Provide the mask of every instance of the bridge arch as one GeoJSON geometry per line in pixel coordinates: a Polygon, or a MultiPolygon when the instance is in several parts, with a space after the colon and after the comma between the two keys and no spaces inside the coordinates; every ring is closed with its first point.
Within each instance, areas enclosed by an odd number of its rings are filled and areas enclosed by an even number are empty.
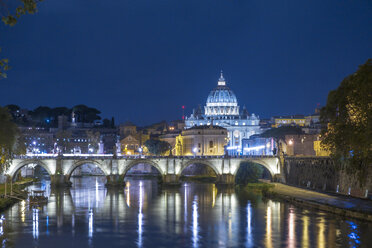
{"type": "Polygon", "coordinates": [[[147,159],[138,159],[130,162],[124,169],[123,174],[122,172],[122,177],[124,178],[129,170],[135,166],[141,164],[146,164],[150,165],[155,168],[156,168],[160,175],[164,175],[164,172],[159,165],[155,162],[151,160],[147,159]]]}
{"type": "Polygon", "coordinates": [[[65,174],[67,176],[67,180],[71,180],[70,179],[72,175],[75,170],[76,169],[81,166],[85,164],[92,164],[97,166],[103,172],[105,176],[108,176],[109,174],[106,170],[106,169],[103,164],[102,164],[95,160],[79,160],[75,162],[74,162],[72,166],[69,168],[65,174]]]}
{"type": "Polygon", "coordinates": [[[8,174],[11,178],[11,180],[13,180],[15,175],[17,175],[18,171],[24,167],[31,164],[36,164],[40,166],[46,170],[48,172],[49,176],[52,176],[53,174],[51,170],[48,166],[48,165],[41,161],[42,160],[36,159],[27,159],[29,160],[24,160],[15,165],[12,169],[11,167],[10,170],[8,173],[8,174]]]}
{"type": "Polygon", "coordinates": [[[193,164],[201,164],[207,166],[212,169],[215,173],[217,177],[221,174],[213,163],[210,162],[206,160],[198,159],[192,160],[190,160],[185,163],[183,163],[180,170],[177,174],[180,176],[184,170],[188,167],[193,164]]]}
{"type": "Polygon", "coordinates": [[[239,169],[243,163],[253,163],[258,164],[262,166],[266,169],[267,169],[270,174],[271,178],[274,178],[275,173],[276,174],[272,166],[274,165],[271,165],[265,161],[260,159],[242,159],[239,163],[234,172],[233,173],[233,174],[235,177],[239,169]]]}

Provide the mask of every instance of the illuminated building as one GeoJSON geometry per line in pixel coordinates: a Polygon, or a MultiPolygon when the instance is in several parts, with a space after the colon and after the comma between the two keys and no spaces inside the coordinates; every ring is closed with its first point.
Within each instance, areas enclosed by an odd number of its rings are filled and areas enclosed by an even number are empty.
{"type": "Polygon", "coordinates": [[[292,115],[290,116],[277,116],[273,117],[273,122],[272,127],[274,127],[276,128],[280,126],[291,125],[295,125],[303,127],[304,126],[306,121],[305,116],[301,115],[292,115]]]}
{"type": "Polygon", "coordinates": [[[127,155],[132,155],[138,152],[138,150],[140,147],[140,141],[135,138],[134,136],[129,134],[128,136],[121,140],[121,144],[122,154],[127,155]]]}
{"type": "Polygon", "coordinates": [[[249,115],[246,108],[240,109],[236,96],[230,88],[226,86],[226,82],[221,71],[221,74],[217,87],[211,91],[207,99],[203,112],[200,106],[195,110],[193,112],[190,117],[186,117],[185,122],[186,128],[191,128],[195,126],[215,125],[227,129],[228,144],[227,149],[230,154],[237,154],[242,152],[242,139],[248,138],[252,135],[261,133],[262,131],[259,125],[259,117],[254,114],[249,115]]]}
{"type": "Polygon", "coordinates": [[[197,155],[204,156],[202,155],[211,156],[219,156],[224,155],[225,151],[224,150],[225,146],[227,143],[227,130],[219,126],[207,126],[197,126],[184,130],[180,135],[176,137],[175,155],[180,156],[188,156],[197,155]]]}
{"type": "Polygon", "coordinates": [[[258,137],[257,135],[253,135],[255,136],[252,136],[248,139],[243,139],[242,141],[243,155],[273,155],[273,150],[275,146],[275,142],[274,142],[273,138],[266,138],[258,137]]]}

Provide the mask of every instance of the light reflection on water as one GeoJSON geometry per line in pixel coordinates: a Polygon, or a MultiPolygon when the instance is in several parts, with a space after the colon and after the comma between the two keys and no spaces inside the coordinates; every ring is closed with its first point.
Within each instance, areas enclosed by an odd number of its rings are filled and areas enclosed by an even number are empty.
{"type": "Polygon", "coordinates": [[[126,188],[111,190],[104,187],[105,177],[87,177],[85,178],[73,178],[73,187],[65,190],[53,189],[45,182],[31,186],[29,190],[41,188],[46,190],[49,200],[47,206],[31,209],[25,201],[17,204],[4,213],[5,219],[0,225],[0,236],[5,247],[27,247],[31,245],[39,247],[67,247],[72,245],[78,247],[185,247],[350,247],[370,247],[372,238],[369,234],[372,228],[372,224],[353,220],[343,220],[333,215],[317,211],[301,209],[286,203],[265,199],[255,194],[237,194],[234,189],[219,187],[213,184],[186,183],[180,187],[168,189],[159,187],[156,181],[131,179],[126,184],[126,188]]]}

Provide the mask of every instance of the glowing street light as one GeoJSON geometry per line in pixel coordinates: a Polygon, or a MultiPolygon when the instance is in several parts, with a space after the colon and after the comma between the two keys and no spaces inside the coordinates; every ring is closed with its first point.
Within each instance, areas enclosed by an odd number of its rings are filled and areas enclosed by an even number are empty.
{"type": "Polygon", "coordinates": [[[193,148],[194,155],[195,157],[198,150],[196,147],[193,148]]]}

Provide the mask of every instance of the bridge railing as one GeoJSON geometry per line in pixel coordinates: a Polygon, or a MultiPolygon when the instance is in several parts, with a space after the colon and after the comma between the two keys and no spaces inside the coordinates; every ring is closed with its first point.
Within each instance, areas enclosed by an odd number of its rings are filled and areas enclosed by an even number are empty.
{"type": "Polygon", "coordinates": [[[114,158],[121,159],[157,159],[168,158],[189,159],[218,159],[235,158],[239,159],[252,158],[276,158],[272,155],[234,155],[212,156],[163,156],[141,155],[119,155],[115,156],[114,154],[27,154],[23,155],[15,156],[16,159],[54,159],[58,158],[71,159],[106,159],[104,158],[110,159],[114,158]]]}

